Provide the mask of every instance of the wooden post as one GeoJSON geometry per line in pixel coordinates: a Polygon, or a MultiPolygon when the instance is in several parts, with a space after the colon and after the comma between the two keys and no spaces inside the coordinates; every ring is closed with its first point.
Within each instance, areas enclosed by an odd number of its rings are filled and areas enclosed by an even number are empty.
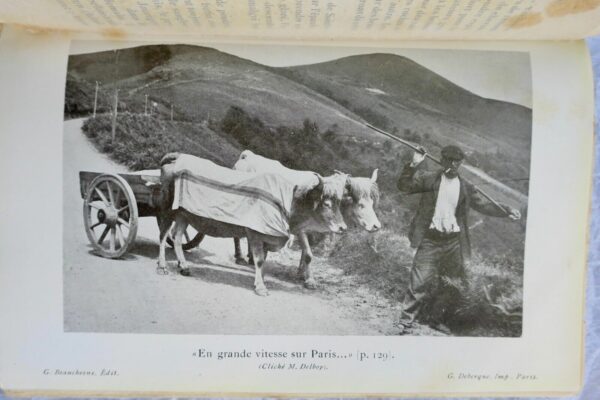
{"type": "Polygon", "coordinates": [[[146,116],[148,115],[147,112],[148,97],[147,93],[145,96],[145,100],[144,115],[146,116]]]}
{"type": "MultiPolygon", "coordinates": [[[[113,111],[112,120],[112,127],[111,131],[112,139],[112,144],[116,143],[115,142],[116,132],[116,128],[118,109],[118,95],[119,89],[115,87],[115,95],[113,111]]],[[[114,75],[116,79],[116,82],[118,82],[119,72],[118,62],[119,56],[119,49],[114,50],[115,57],[114,64],[114,75]]]]}
{"type": "Polygon", "coordinates": [[[171,103],[171,110],[170,117],[172,123],[173,120],[173,106],[171,103]]]}
{"type": "Polygon", "coordinates": [[[95,90],[94,102],[93,111],[93,118],[97,117],[96,116],[97,104],[97,98],[99,85],[98,81],[96,81],[95,90]]]}
{"type": "Polygon", "coordinates": [[[114,145],[116,133],[116,128],[118,109],[118,95],[119,89],[115,89],[114,104],[112,119],[112,142],[114,145]]]}

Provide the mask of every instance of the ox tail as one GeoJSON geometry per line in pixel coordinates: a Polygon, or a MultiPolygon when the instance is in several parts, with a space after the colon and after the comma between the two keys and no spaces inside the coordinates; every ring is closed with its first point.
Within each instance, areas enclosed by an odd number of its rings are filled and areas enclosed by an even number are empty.
{"type": "Polygon", "coordinates": [[[167,153],[160,161],[161,169],[161,196],[160,207],[163,218],[169,216],[174,198],[174,177],[172,165],[179,157],[181,153],[175,152],[171,153],[167,153]]]}
{"type": "Polygon", "coordinates": [[[161,159],[160,164],[161,167],[167,164],[168,164],[172,163],[176,161],[180,154],[181,153],[175,152],[171,152],[173,153],[168,153],[161,159]]]}

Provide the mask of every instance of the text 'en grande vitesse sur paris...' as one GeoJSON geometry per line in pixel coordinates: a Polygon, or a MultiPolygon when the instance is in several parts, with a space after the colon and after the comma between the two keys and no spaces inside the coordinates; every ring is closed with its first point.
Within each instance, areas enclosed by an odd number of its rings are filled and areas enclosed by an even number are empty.
{"type": "Polygon", "coordinates": [[[383,351],[379,352],[357,351],[344,352],[331,350],[310,349],[302,351],[284,351],[266,350],[264,349],[252,351],[245,349],[233,351],[216,351],[203,348],[200,348],[193,352],[193,356],[202,359],[210,359],[219,361],[234,360],[253,360],[257,361],[258,369],[267,370],[304,370],[323,371],[329,369],[328,362],[332,361],[351,362],[384,362],[397,358],[391,352],[383,351]]]}

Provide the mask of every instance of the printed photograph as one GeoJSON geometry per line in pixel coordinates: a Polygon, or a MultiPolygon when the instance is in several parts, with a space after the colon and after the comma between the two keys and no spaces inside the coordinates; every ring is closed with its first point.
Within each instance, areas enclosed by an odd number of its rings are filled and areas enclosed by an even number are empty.
{"type": "Polygon", "coordinates": [[[68,62],[64,109],[63,166],[63,276],[64,328],[65,332],[230,335],[303,335],[520,337],[523,324],[523,280],[532,130],[532,89],[529,53],[489,51],[258,46],[134,45],[86,52],[75,45],[68,62]]]}

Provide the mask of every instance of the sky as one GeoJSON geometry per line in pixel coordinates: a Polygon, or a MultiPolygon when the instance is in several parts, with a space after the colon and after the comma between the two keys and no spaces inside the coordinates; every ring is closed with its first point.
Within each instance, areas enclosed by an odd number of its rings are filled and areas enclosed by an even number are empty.
{"type": "MultiPolygon", "coordinates": [[[[355,47],[262,45],[204,44],[206,46],[269,66],[288,66],[318,63],[358,54],[367,54],[377,52],[393,53],[407,57],[458,85],[482,97],[511,102],[532,108],[532,95],[531,72],[529,54],[525,52],[503,51],[417,49],[355,47]]],[[[73,42],[72,49],[73,54],[111,49],[116,48],[108,42],[91,42],[73,42]]],[[[118,47],[129,47],[150,44],[148,43],[120,43],[118,47]]]]}

